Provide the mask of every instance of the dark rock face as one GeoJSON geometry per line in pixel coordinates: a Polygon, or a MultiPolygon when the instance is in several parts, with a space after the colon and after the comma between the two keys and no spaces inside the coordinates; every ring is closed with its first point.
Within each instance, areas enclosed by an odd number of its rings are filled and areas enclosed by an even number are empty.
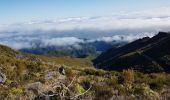
{"type": "Polygon", "coordinates": [[[152,38],[147,37],[142,39],[137,40],[124,46],[120,47],[116,49],[111,49],[106,52],[105,52],[98,57],[93,61],[94,65],[98,68],[109,70],[120,70],[132,68],[139,71],[144,72],[160,72],[164,71],[166,72],[170,72],[170,33],[164,32],[159,32],[158,35],[157,35],[152,38]]]}

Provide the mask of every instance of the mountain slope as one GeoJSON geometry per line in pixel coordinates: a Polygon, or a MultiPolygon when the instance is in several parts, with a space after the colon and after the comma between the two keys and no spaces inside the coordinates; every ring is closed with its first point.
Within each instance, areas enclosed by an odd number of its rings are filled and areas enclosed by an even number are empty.
{"type": "Polygon", "coordinates": [[[0,45],[0,99],[3,100],[45,100],[45,98],[49,98],[51,100],[69,100],[75,98],[75,100],[83,99],[84,100],[108,100],[112,99],[116,100],[125,99],[138,99],[139,97],[143,100],[144,98],[148,98],[148,100],[158,100],[163,97],[166,98],[170,97],[169,91],[170,81],[170,75],[166,73],[146,74],[141,73],[131,70],[124,70],[123,72],[107,71],[93,68],[91,61],[91,58],[82,59],[78,58],[66,57],[51,57],[43,56],[28,54],[24,54],[14,50],[8,47],[0,45]],[[129,88],[129,84],[132,88],[129,88]]]}
{"type": "Polygon", "coordinates": [[[152,38],[147,37],[142,39],[137,40],[131,43],[124,46],[120,47],[116,49],[111,49],[106,52],[105,52],[98,57],[93,61],[95,66],[99,68],[110,70],[121,70],[131,68],[138,70],[142,72],[158,72],[163,71],[170,72],[170,43],[170,33],[163,32],[159,32],[158,35],[157,35],[152,38]]]}
{"type": "Polygon", "coordinates": [[[118,47],[122,45],[127,44],[127,42],[117,41],[108,42],[99,40],[97,41],[98,40],[93,41],[89,39],[81,39],[86,42],[82,43],[78,43],[73,45],[63,46],[52,45],[42,46],[43,43],[40,43],[36,41],[31,44],[35,44],[34,47],[30,48],[23,48],[19,50],[20,52],[36,54],[40,55],[51,56],[61,57],[68,56],[80,58],[84,58],[90,56],[95,56],[95,57],[102,53],[103,52],[113,47],[117,48],[118,47]]]}

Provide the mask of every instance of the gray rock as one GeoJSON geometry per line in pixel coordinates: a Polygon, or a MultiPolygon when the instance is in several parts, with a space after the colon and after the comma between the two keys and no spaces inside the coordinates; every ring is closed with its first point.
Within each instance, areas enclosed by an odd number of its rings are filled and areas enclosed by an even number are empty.
{"type": "Polygon", "coordinates": [[[45,75],[44,79],[47,80],[51,80],[49,79],[55,78],[53,77],[57,74],[56,73],[54,70],[53,72],[49,72],[45,75]]]}
{"type": "Polygon", "coordinates": [[[29,90],[31,90],[35,93],[33,94],[37,94],[36,95],[41,93],[42,91],[43,86],[41,82],[34,82],[36,83],[32,83],[27,86],[28,91],[29,90]]]}
{"type": "Polygon", "coordinates": [[[0,73],[0,83],[4,83],[5,82],[7,78],[6,79],[6,75],[1,72],[0,73]]]}
{"type": "Polygon", "coordinates": [[[65,75],[65,70],[63,66],[62,65],[59,69],[59,73],[63,75],[65,75]]]}

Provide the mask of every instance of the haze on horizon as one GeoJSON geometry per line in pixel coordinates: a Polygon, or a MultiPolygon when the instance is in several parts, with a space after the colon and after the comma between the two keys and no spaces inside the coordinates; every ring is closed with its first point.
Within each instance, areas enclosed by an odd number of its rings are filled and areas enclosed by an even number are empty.
{"type": "Polygon", "coordinates": [[[136,0],[90,0],[44,0],[29,0],[25,1],[21,0],[1,0],[0,3],[0,43],[7,45],[16,49],[27,48],[31,48],[35,46],[35,43],[41,43],[41,46],[49,46],[53,45],[58,46],[65,45],[74,45],[78,43],[87,42],[82,39],[83,38],[91,39],[88,41],[104,41],[108,42],[115,41],[125,41],[130,42],[136,39],[141,38],[147,36],[151,37],[159,31],[169,31],[170,23],[170,1],[164,0],[144,0],[140,1],[136,0]]]}

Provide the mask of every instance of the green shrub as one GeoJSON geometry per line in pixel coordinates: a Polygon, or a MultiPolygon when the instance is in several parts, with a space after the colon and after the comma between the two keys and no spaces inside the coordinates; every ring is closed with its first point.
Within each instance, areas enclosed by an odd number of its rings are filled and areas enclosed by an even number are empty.
{"type": "Polygon", "coordinates": [[[152,90],[157,91],[161,91],[163,87],[163,84],[161,84],[157,82],[151,82],[149,85],[152,90]]]}
{"type": "Polygon", "coordinates": [[[112,77],[105,80],[105,82],[108,84],[106,85],[113,86],[114,86],[118,84],[118,78],[116,76],[112,76],[112,77]]]}
{"type": "Polygon", "coordinates": [[[130,84],[132,84],[133,83],[135,78],[134,77],[134,71],[130,69],[126,70],[123,70],[122,74],[119,78],[119,83],[130,84]]]}
{"type": "Polygon", "coordinates": [[[11,93],[15,95],[21,95],[23,92],[22,88],[14,88],[16,87],[12,88],[9,90],[9,93],[11,93]]]}
{"type": "Polygon", "coordinates": [[[13,81],[8,79],[7,79],[5,83],[8,87],[9,86],[11,85],[13,81]]]}
{"type": "Polygon", "coordinates": [[[65,73],[68,79],[71,80],[76,76],[74,71],[73,70],[69,68],[65,68],[65,73]]]}
{"type": "Polygon", "coordinates": [[[136,85],[134,89],[134,94],[138,94],[139,95],[145,100],[159,100],[160,98],[158,93],[149,88],[149,86],[145,84],[138,84],[140,85],[136,85]]]}
{"type": "Polygon", "coordinates": [[[144,84],[142,85],[143,84],[139,84],[135,86],[134,89],[134,94],[138,94],[143,95],[145,90],[145,85],[144,84]]]}
{"type": "Polygon", "coordinates": [[[114,95],[112,91],[112,88],[103,86],[104,87],[100,87],[96,88],[95,93],[95,100],[110,100],[108,99],[112,98],[113,94],[114,95]]]}
{"type": "Polygon", "coordinates": [[[97,70],[91,69],[84,69],[84,71],[86,74],[87,75],[95,75],[96,71],[97,70]]]}
{"type": "Polygon", "coordinates": [[[81,86],[86,90],[88,90],[91,86],[91,84],[89,80],[84,80],[81,82],[81,86]]]}
{"type": "Polygon", "coordinates": [[[85,90],[81,85],[77,83],[75,86],[75,92],[79,94],[83,93],[84,91],[85,93],[85,90]]]}
{"type": "Polygon", "coordinates": [[[98,68],[98,70],[90,68],[86,68],[85,70],[84,68],[84,73],[85,71],[86,75],[90,75],[101,76],[105,75],[105,72],[103,70],[99,70],[98,68]]]}

